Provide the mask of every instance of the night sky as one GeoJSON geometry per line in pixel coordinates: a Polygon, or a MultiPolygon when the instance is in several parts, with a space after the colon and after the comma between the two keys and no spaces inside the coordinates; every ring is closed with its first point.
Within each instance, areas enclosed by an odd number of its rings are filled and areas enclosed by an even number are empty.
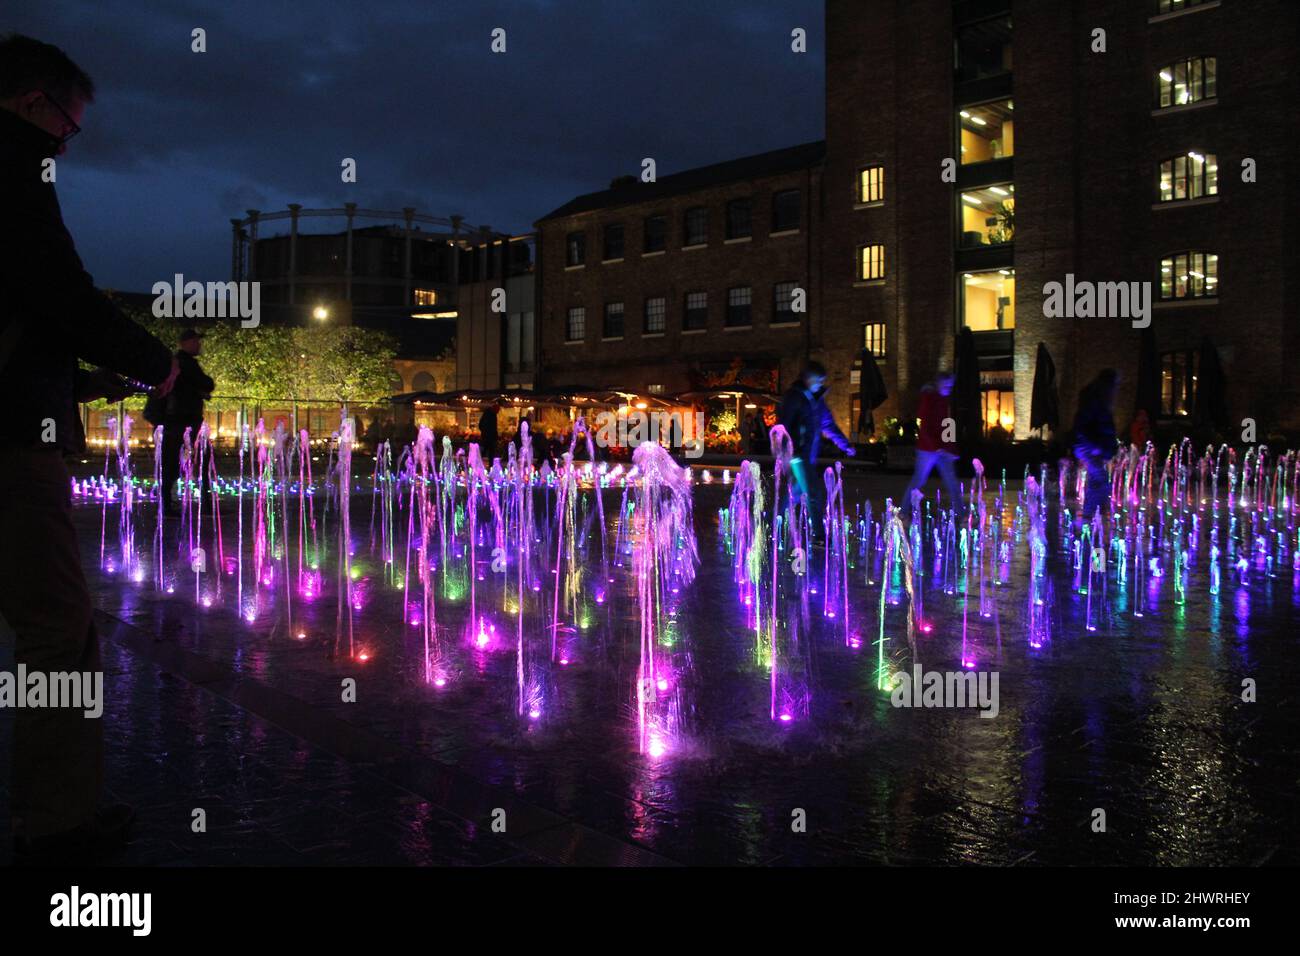
{"type": "MultiPolygon", "coordinates": [[[[179,272],[198,280],[230,278],[230,220],[251,208],[334,207],[353,200],[363,208],[396,209],[409,205],[432,215],[462,214],[468,223],[516,233],[577,194],[603,189],[615,175],[639,173],[642,157],[655,157],[660,175],[823,137],[823,0],[390,0],[359,2],[72,0],[6,0],[0,15],[0,34],[16,30],[62,47],[98,84],[82,133],[59,162],[58,187],[67,221],[88,269],[102,287],[141,292],[179,272]],[[808,54],[790,52],[790,31],[797,26],[808,30],[808,54]],[[349,155],[358,161],[358,183],[340,182],[340,161],[349,155]],[[194,27],[207,29],[207,54],[189,51],[194,27]],[[490,52],[491,30],[507,30],[507,53],[490,52]]],[[[341,220],[306,221],[306,232],[341,227],[341,220]]]]}

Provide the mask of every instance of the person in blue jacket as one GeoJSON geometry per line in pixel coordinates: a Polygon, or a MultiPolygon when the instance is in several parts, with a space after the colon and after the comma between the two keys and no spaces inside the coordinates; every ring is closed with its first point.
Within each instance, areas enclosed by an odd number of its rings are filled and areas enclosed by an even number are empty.
{"type": "Polygon", "coordinates": [[[1103,369],[1080,393],[1073,430],[1074,438],[1074,455],[1087,476],[1084,501],[1081,518],[1086,522],[1091,520],[1099,508],[1103,509],[1109,500],[1110,490],[1110,477],[1106,466],[1117,453],[1118,445],[1113,411],[1119,378],[1115,368],[1103,369]]]}

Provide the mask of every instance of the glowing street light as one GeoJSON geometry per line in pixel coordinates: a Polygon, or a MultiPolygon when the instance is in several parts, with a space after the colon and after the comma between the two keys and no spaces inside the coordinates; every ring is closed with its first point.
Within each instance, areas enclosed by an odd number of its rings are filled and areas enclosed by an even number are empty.
{"type": "Polygon", "coordinates": [[[313,309],[313,316],[316,320],[323,321],[329,317],[329,310],[320,304],[313,309]]]}

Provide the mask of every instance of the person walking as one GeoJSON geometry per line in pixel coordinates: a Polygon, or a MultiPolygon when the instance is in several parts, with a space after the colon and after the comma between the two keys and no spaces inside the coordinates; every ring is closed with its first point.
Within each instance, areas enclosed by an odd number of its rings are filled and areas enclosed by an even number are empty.
{"type": "MultiPolygon", "coordinates": [[[[127,317],[95,287],[64,224],[47,160],[63,155],[95,94],[92,80],[60,49],[28,37],[14,34],[0,39],[0,205],[6,212],[0,236],[0,405],[6,412],[0,419],[0,618],[16,636],[16,663],[31,673],[100,673],[101,668],[97,635],[71,511],[70,477],[62,456],[85,451],[77,410],[80,358],[168,394],[181,371],[168,348],[127,317]]],[[[14,723],[12,807],[14,845],[23,858],[50,863],[93,859],[123,844],[135,813],[126,805],[101,806],[103,724],[70,707],[17,708],[14,723]]]]}
{"type": "Polygon", "coordinates": [[[789,433],[794,452],[791,462],[791,471],[809,509],[815,536],[821,535],[821,517],[825,502],[825,488],[821,476],[815,473],[821,441],[824,436],[834,442],[846,456],[855,456],[855,449],[838,426],[825,401],[827,370],[820,362],[812,361],[805,366],[798,380],[783,396],[778,413],[779,420],[789,433]]]}
{"type": "Polygon", "coordinates": [[[1110,477],[1107,466],[1117,453],[1118,446],[1113,411],[1120,377],[1114,368],[1102,370],[1080,393],[1073,430],[1073,449],[1075,457],[1086,476],[1084,501],[1080,517],[1085,522],[1090,522],[1099,509],[1104,509],[1110,498],[1110,477]]]}
{"type": "Polygon", "coordinates": [[[904,508],[911,509],[912,491],[924,488],[931,473],[937,468],[951,507],[957,513],[963,509],[954,467],[958,457],[957,445],[948,436],[955,436],[955,421],[952,417],[950,399],[954,383],[954,375],[945,371],[936,376],[934,381],[923,386],[919,395],[917,414],[920,421],[916,443],[916,462],[913,476],[904,496],[904,508]]]}
{"type": "MultiPolygon", "coordinates": [[[[162,460],[162,478],[165,515],[176,518],[181,513],[174,497],[177,482],[182,472],[181,460],[184,450],[184,435],[188,428],[192,447],[203,421],[205,401],[210,398],[215,386],[214,380],[204,372],[197,359],[201,352],[201,335],[191,327],[181,333],[176,357],[180,371],[173,391],[164,401],[162,460]]],[[[196,475],[192,477],[206,486],[206,475],[196,475]]]]}

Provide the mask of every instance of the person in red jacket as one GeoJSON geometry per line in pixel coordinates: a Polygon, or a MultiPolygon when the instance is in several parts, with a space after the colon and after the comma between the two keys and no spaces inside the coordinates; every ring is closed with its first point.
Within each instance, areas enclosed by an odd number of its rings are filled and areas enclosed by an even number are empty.
{"type": "Polygon", "coordinates": [[[904,497],[904,502],[910,505],[912,492],[925,486],[932,471],[937,467],[952,508],[959,509],[961,503],[954,467],[958,454],[955,443],[946,437],[956,432],[949,399],[953,386],[953,375],[942,371],[932,383],[925,385],[921,390],[918,403],[918,417],[920,421],[916,445],[916,462],[914,474],[904,497]]]}

